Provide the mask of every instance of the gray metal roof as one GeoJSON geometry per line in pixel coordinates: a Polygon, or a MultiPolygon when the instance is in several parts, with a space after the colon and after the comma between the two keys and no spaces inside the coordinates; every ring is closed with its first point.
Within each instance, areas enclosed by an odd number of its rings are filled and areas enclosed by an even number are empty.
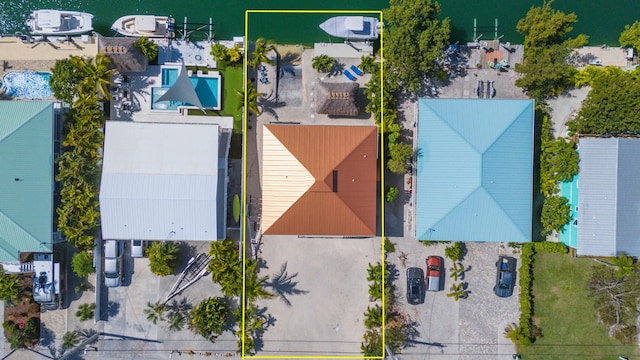
{"type": "Polygon", "coordinates": [[[637,185],[637,180],[640,176],[640,167],[637,156],[640,152],[640,139],[612,138],[581,138],[580,143],[580,166],[578,224],[578,255],[597,256],[613,256],[623,253],[633,256],[640,256],[640,242],[638,238],[640,231],[640,190],[637,185]]]}
{"type": "Polygon", "coordinates": [[[225,237],[225,227],[218,228],[221,223],[218,217],[225,219],[224,204],[225,182],[217,178],[222,175],[226,178],[226,152],[228,148],[228,137],[224,137],[225,147],[220,146],[220,133],[218,125],[149,123],[107,121],[105,127],[104,157],[100,193],[100,206],[103,239],[114,239],[214,241],[225,237]]]}

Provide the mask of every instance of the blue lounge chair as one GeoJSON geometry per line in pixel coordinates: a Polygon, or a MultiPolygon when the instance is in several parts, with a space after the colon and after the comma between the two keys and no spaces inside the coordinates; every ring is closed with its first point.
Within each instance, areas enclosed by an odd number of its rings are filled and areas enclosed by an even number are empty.
{"type": "Polygon", "coordinates": [[[356,77],[347,70],[344,70],[343,72],[344,76],[348,78],[349,80],[354,81],[356,80],[356,77]]]}
{"type": "Polygon", "coordinates": [[[351,65],[350,68],[355,74],[359,76],[363,76],[364,73],[357,67],[355,65],[351,65]]]}

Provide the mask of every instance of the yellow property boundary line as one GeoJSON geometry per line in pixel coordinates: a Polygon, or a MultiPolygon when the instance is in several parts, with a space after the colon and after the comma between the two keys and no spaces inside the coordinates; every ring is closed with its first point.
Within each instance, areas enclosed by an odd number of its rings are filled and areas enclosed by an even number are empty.
{"type": "MultiPolygon", "coordinates": [[[[315,14],[322,13],[331,14],[335,13],[346,14],[378,14],[380,18],[380,23],[383,24],[383,12],[379,10],[291,10],[246,10],[245,12],[243,72],[243,89],[244,93],[243,120],[243,144],[242,157],[243,161],[242,170],[242,204],[241,208],[242,218],[241,226],[242,236],[242,252],[243,274],[241,303],[242,309],[241,330],[242,358],[259,359],[364,359],[364,356],[309,356],[305,355],[293,356],[274,356],[270,355],[260,356],[249,356],[244,353],[245,343],[245,317],[246,301],[245,297],[246,277],[246,244],[247,236],[246,231],[247,219],[246,215],[247,203],[247,178],[246,140],[244,137],[247,133],[247,83],[246,78],[248,62],[248,53],[249,15],[256,13],[279,13],[315,14]]],[[[381,253],[382,275],[382,329],[381,333],[382,341],[382,347],[381,352],[384,356],[372,357],[366,357],[370,359],[384,359],[385,349],[385,326],[386,321],[385,304],[385,267],[384,250],[385,228],[385,186],[384,176],[385,170],[384,125],[384,111],[383,107],[384,101],[384,65],[380,67],[381,76],[380,83],[381,95],[380,99],[381,119],[379,128],[380,136],[380,165],[381,183],[380,187],[381,201],[381,253]]],[[[384,32],[380,31],[380,47],[379,54],[382,65],[384,57],[384,32]]]]}

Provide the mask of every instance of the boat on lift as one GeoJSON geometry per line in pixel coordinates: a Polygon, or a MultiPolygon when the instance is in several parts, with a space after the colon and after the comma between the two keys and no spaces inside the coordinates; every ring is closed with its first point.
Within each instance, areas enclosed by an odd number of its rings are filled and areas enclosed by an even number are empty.
{"type": "Polygon", "coordinates": [[[35,10],[28,16],[25,22],[27,28],[31,35],[48,36],[57,36],[55,35],[65,36],[80,35],[94,30],[92,26],[93,15],[88,13],[76,11],[68,11],[43,9],[45,10],[35,10]]]}
{"type": "Polygon", "coordinates": [[[174,18],[166,16],[148,15],[127,15],[121,17],[114,22],[111,28],[113,30],[124,36],[156,38],[167,37],[173,38],[175,22],[174,18]]]}
{"type": "Polygon", "coordinates": [[[355,16],[339,16],[330,18],[318,26],[331,36],[348,39],[358,39],[367,40],[376,39],[379,37],[380,27],[380,23],[378,19],[373,17],[355,16]]]}

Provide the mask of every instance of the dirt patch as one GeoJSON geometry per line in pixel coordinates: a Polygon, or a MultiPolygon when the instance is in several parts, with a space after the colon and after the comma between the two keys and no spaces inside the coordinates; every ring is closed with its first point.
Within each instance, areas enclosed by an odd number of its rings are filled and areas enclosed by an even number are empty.
{"type": "Polygon", "coordinates": [[[560,290],[557,287],[553,286],[550,288],[550,292],[555,295],[559,295],[560,294],[560,290]]]}

